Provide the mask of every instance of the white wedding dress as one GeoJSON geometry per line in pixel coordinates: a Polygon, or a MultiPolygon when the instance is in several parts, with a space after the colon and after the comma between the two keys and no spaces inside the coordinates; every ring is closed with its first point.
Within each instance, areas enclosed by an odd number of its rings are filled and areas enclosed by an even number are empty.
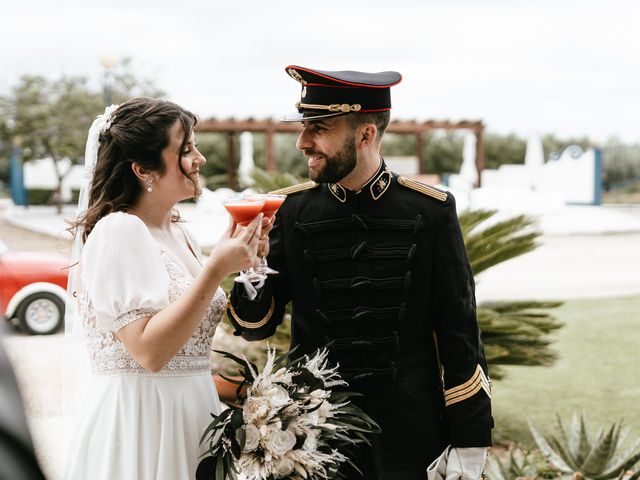
{"type": "MultiPolygon", "coordinates": [[[[86,340],[93,377],[86,400],[79,414],[71,441],[64,479],[70,480],[193,480],[203,449],[199,444],[202,433],[211,420],[210,412],[220,413],[220,404],[211,375],[209,357],[214,331],[224,312],[226,304],[224,292],[218,289],[201,324],[177,355],[158,374],[147,371],[136,362],[117,338],[115,332],[127,324],[152,315],[178,298],[192,279],[153,238],[147,227],[138,217],[121,212],[110,214],[99,221],[89,236],[83,250],[80,275],[83,289],[79,292],[80,317],[86,330],[86,340]]],[[[183,230],[190,248],[199,259],[200,250],[191,236],[183,230]]]]}

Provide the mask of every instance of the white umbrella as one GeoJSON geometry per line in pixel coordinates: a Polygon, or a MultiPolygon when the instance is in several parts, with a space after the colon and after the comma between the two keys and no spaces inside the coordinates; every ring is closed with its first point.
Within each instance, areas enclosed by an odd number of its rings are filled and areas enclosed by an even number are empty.
{"type": "Polygon", "coordinates": [[[251,132],[243,132],[240,136],[240,162],[238,170],[238,176],[239,184],[245,188],[253,185],[253,180],[250,175],[255,167],[253,156],[253,136],[251,132]]]}
{"type": "Polygon", "coordinates": [[[537,132],[532,132],[529,136],[527,140],[524,163],[526,168],[532,170],[537,170],[544,165],[545,162],[542,142],[540,136],[537,132]]]}
{"type": "Polygon", "coordinates": [[[476,143],[477,141],[475,133],[469,132],[464,136],[463,153],[463,160],[459,174],[467,182],[472,186],[477,185],[478,175],[476,164],[476,143]]]}

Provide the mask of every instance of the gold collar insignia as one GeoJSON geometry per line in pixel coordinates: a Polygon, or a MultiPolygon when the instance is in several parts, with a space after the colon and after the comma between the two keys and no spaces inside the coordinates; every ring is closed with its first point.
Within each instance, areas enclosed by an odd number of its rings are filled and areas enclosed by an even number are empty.
{"type": "Polygon", "coordinates": [[[338,183],[330,183],[329,185],[328,183],[329,190],[333,195],[335,197],[342,203],[346,202],[347,195],[346,190],[338,183]]]}
{"type": "MultiPolygon", "coordinates": [[[[373,200],[378,200],[387,190],[391,184],[392,174],[390,170],[383,164],[378,174],[365,185],[361,191],[366,191],[367,187],[370,194],[373,200]]],[[[338,199],[341,203],[345,203],[347,198],[347,192],[345,188],[338,183],[329,183],[328,186],[329,190],[334,197],[338,199]]]]}
{"type": "Polygon", "coordinates": [[[391,173],[386,166],[385,166],[381,173],[371,182],[369,187],[371,195],[374,200],[378,200],[385,192],[388,188],[391,183],[391,173]]]}

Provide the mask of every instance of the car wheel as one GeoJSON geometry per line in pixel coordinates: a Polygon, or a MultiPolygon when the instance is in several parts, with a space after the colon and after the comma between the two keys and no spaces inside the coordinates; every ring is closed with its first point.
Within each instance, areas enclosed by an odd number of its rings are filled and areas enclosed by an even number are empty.
{"type": "Polygon", "coordinates": [[[42,292],[30,295],[21,302],[16,312],[17,319],[20,326],[25,332],[35,335],[45,335],[54,333],[59,330],[64,321],[64,304],[60,298],[52,293],[42,292]]]}

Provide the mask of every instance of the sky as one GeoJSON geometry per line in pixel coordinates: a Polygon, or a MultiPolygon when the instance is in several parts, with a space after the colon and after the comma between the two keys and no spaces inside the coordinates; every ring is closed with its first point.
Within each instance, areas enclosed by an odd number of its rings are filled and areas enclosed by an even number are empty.
{"type": "Polygon", "coordinates": [[[65,75],[88,75],[97,85],[104,77],[100,57],[132,58],[132,69],[138,76],[153,79],[169,98],[203,117],[278,118],[293,111],[300,92],[299,85],[284,73],[288,64],[327,70],[400,71],[404,80],[392,89],[393,118],[407,120],[482,120],[490,133],[514,133],[525,137],[534,132],[562,137],[587,136],[598,143],[615,136],[628,143],[640,141],[640,3],[636,0],[475,0],[353,0],[292,1],[228,0],[102,0],[5,0],[0,8],[0,94],[7,93],[23,74],[40,74],[52,79],[65,75]]]}

